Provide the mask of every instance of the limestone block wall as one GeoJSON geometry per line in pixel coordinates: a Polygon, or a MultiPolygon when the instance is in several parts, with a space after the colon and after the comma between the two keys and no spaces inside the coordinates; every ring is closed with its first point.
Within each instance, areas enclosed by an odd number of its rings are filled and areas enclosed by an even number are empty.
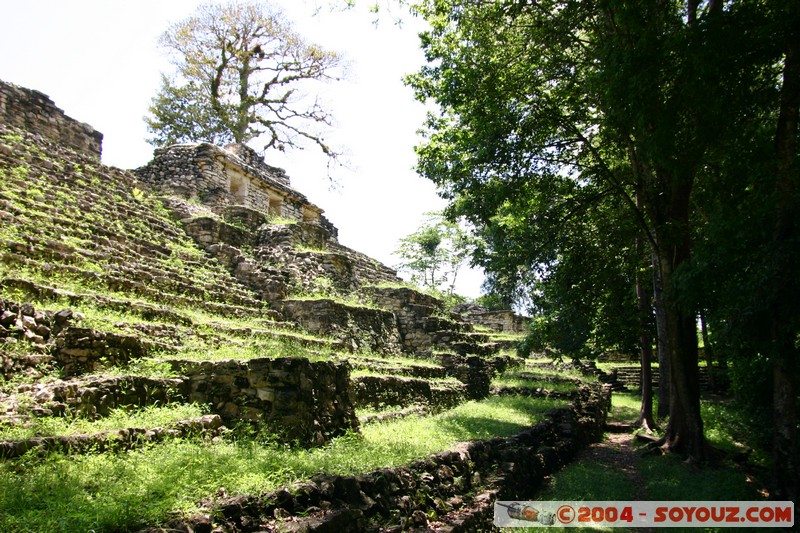
{"type": "Polygon", "coordinates": [[[348,363],[312,362],[304,358],[258,358],[260,359],[192,362],[188,361],[174,361],[173,366],[188,379],[187,396],[189,401],[210,404],[213,411],[221,416],[226,422],[244,420],[267,425],[287,439],[309,445],[319,445],[349,430],[357,430],[358,426],[349,380],[349,367],[348,363]]]}
{"type": "Polygon", "coordinates": [[[409,288],[401,287],[397,288],[367,287],[363,290],[378,306],[390,310],[395,314],[403,351],[411,353],[422,353],[428,351],[433,347],[434,339],[427,327],[427,322],[436,311],[442,308],[441,301],[434,297],[409,288]]]}
{"type": "Polygon", "coordinates": [[[44,408],[59,416],[66,414],[79,415],[91,418],[95,418],[109,415],[111,410],[115,408],[131,406],[145,406],[158,403],[162,404],[185,399],[186,387],[183,379],[175,378],[152,378],[144,376],[123,376],[92,379],[88,381],[65,381],[39,386],[36,396],[37,400],[43,403],[44,408]]]}
{"type": "Polygon", "coordinates": [[[206,415],[201,417],[178,421],[170,427],[142,428],[128,428],[111,430],[90,434],[36,437],[19,441],[0,441],[0,459],[6,460],[19,457],[34,450],[42,454],[57,452],[65,454],[113,452],[138,448],[166,440],[202,434],[206,438],[213,438],[225,430],[220,417],[216,415],[206,415]]]}
{"type": "Polygon", "coordinates": [[[454,307],[453,312],[464,320],[474,325],[482,326],[496,332],[515,333],[526,333],[530,319],[527,317],[521,316],[510,310],[489,311],[484,307],[478,304],[472,303],[464,303],[454,307]]]}
{"type": "Polygon", "coordinates": [[[433,394],[430,381],[421,379],[397,376],[360,376],[352,378],[352,384],[358,408],[369,407],[379,409],[389,406],[428,405],[433,405],[433,394]]]}
{"type": "Polygon", "coordinates": [[[481,325],[497,332],[516,333],[524,333],[527,331],[528,319],[518,315],[510,310],[505,310],[501,311],[488,311],[471,316],[471,323],[481,325]]]}
{"type": "Polygon", "coordinates": [[[300,222],[296,224],[272,224],[260,227],[258,231],[256,255],[261,262],[278,264],[290,272],[300,290],[312,290],[316,280],[323,277],[329,279],[333,284],[333,288],[343,293],[350,293],[364,285],[400,281],[394,270],[367,256],[340,244],[336,240],[336,233],[320,225],[300,222]]]}
{"type": "Polygon", "coordinates": [[[66,328],[57,335],[52,350],[53,357],[59,362],[63,369],[63,373],[68,376],[91,372],[107,364],[118,365],[123,365],[131,360],[143,357],[154,347],[153,343],[137,336],[108,332],[104,332],[86,328],[70,326],[66,328]]]}
{"type": "Polygon", "coordinates": [[[213,217],[206,216],[193,218],[183,222],[184,229],[201,246],[206,247],[218,243],[224,243],[236,247],[249,246],[252,241],[252,236],[249,232],[231,224],[225,222],[213,217]]]}
{"type": "Polygon", "coordinates": [[[385,283],[399,283],[403,280],[397,275],[397,271],[362,253],[342,245],[336,242],[332,242],[327,245],[330,252],[345,256],[353,265],[354,272],[360,285],[373,285],[385,283]]]}
{"type": "Polygon", "coordinates": [[[20,87],[0,80],[0,121],[7,124],[41,135],[99,160],[101,156],[103,135],[87,124],[79,122],[65,115],[63,110],[57,107],[49,97],[41,92],[20,87]]]}
{"type": "Polygon", "coordinates": [[[463,356],[456,354],[450,354],[443,357],[441,364],[447,368],[449,374],[458,379],[467,385],[467,398],[477,400],[485,397],[489,395],[491,382],[496,370],[483,358],[476,356],[463,356]]]}
{"type": "Polygon", "coordinates": [[[330,336],[346,341],[353,350],[365,349],[386,353],[395,353],[399,351],[400,337],[393,312],[385,310],[344,304],[328,299],[289,299],[281,303],[284,316],[300,324],[306,329],[314,333],[330,336]]]}

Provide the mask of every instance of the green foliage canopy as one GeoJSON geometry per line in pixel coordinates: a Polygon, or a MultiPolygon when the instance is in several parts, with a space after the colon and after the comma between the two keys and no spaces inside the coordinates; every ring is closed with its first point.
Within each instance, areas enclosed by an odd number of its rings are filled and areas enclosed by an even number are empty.
{"type": "Polygon", "coordinates": [[[458,273],[465,264],[474,244],[474,240],[467,230],[460,227],[458,223],[446,219],[439,213],[428,213],[426,221],[413,233],[401,239],[397,254],[401,259],[398,269],[411,273],[412,281],[425,288],[446,291],[451,296],[454,292],[458,273]]]}
{"type": "MultiPolygon", "coordinates": [[[[646,258],[635,257],[635,239],[648,243],[661,281],[673,391],[666,442],[701,460],[704,454],[697,377],[696,313],[710,301],[687,281],[698,267],[691,253],[711,213],[697,201],[728,191],[716,187],[723,181],[736,190],[745,186],[741,178],[721,179],[721,174],[735,157],[748,153],[749,133],[773,130],[784,42],[792,42],[787,16],[774,16],[786,9],[759,0],[721,1],[671,1],[549,0],[534,2],[427,0],[415,8],[432,26],[421,38],[428,64],[408,80],[421,100],[439,105],[425,123],[424,141],[418,149],[420,173],[435,182],[449,203],[448,216],[464,216],[477,228],[483,242],[476,255],[503,293],[518,290],[539,297],[552,309],[539,314],[553,326],[563,317],[572,329],[569,346],[588,340],[598,322],[588,318],[610,300],[602,298],[602,289],[625,286],[612,280],[630,279],[646,258]],[[586,303],[570,294],[586,294],[586,303]]],[[[770,332],[760,328],[757,335],[767,341],[770,332]]],[[[719,289],[705,284],[702,291],[719,289]]]]}

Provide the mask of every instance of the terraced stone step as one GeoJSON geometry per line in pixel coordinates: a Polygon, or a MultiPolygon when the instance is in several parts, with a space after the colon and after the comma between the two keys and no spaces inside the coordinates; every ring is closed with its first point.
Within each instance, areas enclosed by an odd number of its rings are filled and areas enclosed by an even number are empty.
{"type": "Polygon", "coordinates": [[[214,437],[226,430],[219,415],[205,415],[198,418],[179,420],[164,427],[146,428],[135,427],[110,430],[89,434],[80,434],[60,436],[44,436],[15,441],[0,441],[0,460],[7,460],[22,456],[33,450],[40,454],[58,452],[66,454],[114,452],[148,446],[165,440],[193,436],[214,437]]]}
{"type": "MultiPolygon", "coordinates": [[[[175,291],[193,293],[204,298],[210,297],[224,301],[251,306],[259,305],[260,301],[246,288],[230,279],[223,278],[223,274],[219,273],[212,282],[196,280],[192,283],[182,281],[187,270],[161,268],[142,262],[129,261],[127,265],[119,263],[111,267],[111,271],[117,271],[118,275],[130,278],[134,281],[146,281],[172,284],[175,291]]],[[[112,258],[119,261],[118,250],[108,249],[102,254],[74,248],[58,241],[46,240],[26,235],[25,242],[18,242],[0,239],[0,246],[24,258],[17,258],[17,262],[28,263],[36,260],[54,262],[68,266],[74,273],[90,278],[96,277],[94,272],[84,273],[74,265],[92,264],[112,258]]],[[[14,255],[6,257],[6,261],[14,259],[14,255]]]]}
{"type": "MultiPolygon", "coordinates": [[[[346,349],[346,344],[340,339],[310,337],[301,331],[280,330],[243,327],[230,327],[222,325],[216,325],[210,324],[217,333],[221,334],[249,339],[256,341],[260,339],[268,339],[281,341],[293,345],[311,349],[326,350],[332,351],[346,349]]],[[[275,324],[289,324],[287,323],[275,322],[275,324]]],[[[218,337],[222,340],[222,336],[218,337]]]]}
{"type": "Polygon", "coordinates": [[[13,394],[4,395],[0,402],[3,407],[3,413],[0,418],[7,423],[20,423],[30,416],[81,416],[93,419],[109,415],[112,409],[123,407],[144,407],[156,404],[164,404],[174,401],[185,401],[185,380],[173,378],[153,378],[142,376],[118,376],[107,377],[76,378],[45,383],[19,386],[13,394]]]}
{"type": "MultiPolygon", "coordinates": [[[[119,221],[122,225],[104,233],[106,229],[101,224],[92,235],[80,234],[86,238],[103,238],[123,249],[132,241],[139,251],[146,251],[148,256],[167,260],[172,252],[162,243],[170,239],[186,239],[184,232],[173,223],[154,216],[151,212],[153,204],[141,205],[131,196],[137,183],[130,174],[111,168],[95,168],[96,162],[90,167],[78,155],[66,153],[63,158],[64,163],[58,165],[26,152],[40,140],[24,134],[27,143],[4,148],[4,153],[14,155],[5,159],[9,166],[19,165],[20,161],[28,160],[26,178],[8,180],[9,187],[15,187],[18,193],[14,200],[30,207],[33,215],[47,216],[54,203],[76,204],[80,209],[71,210],[80,213],[85,210],[96,219],[119,221]],[[127,226],[128,221],[135,221],[139,226],[144,225],[147,232],[159,237],[159,243],[144,241],[128,235],[127,226]],[[100,174],[103,178],[103,187],[97,187],[90,181],[100,174]],[[39,172],[35,164],[41,160],[46,167],[45,172],[39,172]],[[77,171],[73,168],[75,164],[84,166],[86,171],[77,171]],[[38,202],[34,197],[51,198],[45,203],[38,202]],[[33,182],[35,193],[30,195],[26,193],[33,182]]],[[[119,257],[119,249],[106,255],[111,258],[119,257]]],[[[51,223],[31,226],[44,227],[60,227],[51,223]]]]}
{"type": "MultiPolygon", "coordinates": [[[[34,266],[39,262],[47,261],[53,267],[59,265],[65,270],[81,278],[104,284],[115,290],[130,291],[136,292],[145,296],[152,295],[153,290],[224,303],[253,307],[262,305],[261,301],[245,288],[228,280],[228,283],[197,281],[188,284],[179,274],[160,270],[145,264],[104,264],[105,271],[101,273],[93,270],[85,270],[76,265],[85,266],[85,259],[91,254],[63,252],[69,246],[56,243],[52,247],[47,240],[40,246],[33,247],[29,244],[0,239],[0,246],[14,253],[14,255],[4,255],[5,263],[17,262],[21,264],[34,266]]],[[[28,242],[37,242],[29,237],[28,242]]],[[[90,257],[90,262],[98,257],[90,257]]]]}
{"type": "Polygon", "coordinates": [[[353,356],[348,357],[348,359],[355,370],[363,370],[380,374],[391,374],[426,379],[442,379],[449,376],[447,369],[441,366],[435,366],[409,363],[401,365],[390,360],[353,356]]]}
{"type": "Polygon", "coordinates": [[[562,391],[536,387],[509,387],[504,386],[500,387],[492,387],[491,394],[495,396],[522,396],[548,398],[571,399],[578,394],[577,389],[572,392],[562,391]]]}
{"type": "MultiPolygon", "coordinates": [[[[148,301],[167,303],[172,306],[181,307],[192,307],[227,316],[248,317],[260,317],[269,312],[262,307],[256,307],[262,301],[255,299],[244,304],[234,304],[207,299],[207,295],[199,295],[193,298],[172,293],[164,292],[158,288],[154,288],[142,282],[125,278],[120,276],[108,275],[86,270],[69,265],[48,265],[48,271],[57,274],[66,274],[86,284],[86,289],[95,286],[102,285],[111,291],[120,292],[130,292],[148,301]]],[[[19,253],[2,252],[0,256],[0,261],[6,264],[13,265],[25,266],[35,270],[42,264],[19,253]]]]}
{"type": "Polygon", "coordinates": [[[41,284],[22,278],[5,278],[0,280],[0,287],[16,290],[37,300],[50,301],[63,301],[73,306],[89,305],[120,312],[131,312],[147,320],[161,321],[188,326],[194,324],[190,319],[171,309],[166,307],[139,301],[112,298],[107,296],[89,293],[78,293],[41,284]]]}
{"type": "Polygon", "coordinates": [[[347,342],[354,351],[365,349],[383,353],[395,353],[399,344],[399,336],[394,314],[385,310],[342,303],[327,298],[317,299],[306,299],[298,298],[283,301],[281,310],[284,315],[312,333],[338,338],[347,342]]]}
{"type": "Polygon", "coordinates": [[[435,410],[441,410],[457,405],[466,400],[466,385],[458,382],[433,382],[429,380],[399,376],[379,375],[351,376],[352,387],[356,408],[382,408],[388,406],[398,406],[405,407],[413,405],[424,405],[435,410]]]}
{"type": "MultiPolygon", "coordinates": [[[[89,223],[77,224],[74,219],[68,220],[53,214],[53,209],[45,204],[37,205],[38,210],[23,212],[6,200],[0,198],[0,207],[8,210],[0,212],[0,217],[18,226],[24,227],[26,236],[38,235],[44,239],[48,238],[56,242],[66,238],[81,242],[86,247],[114,247],[117,255],[121,250],[125,255],[164,259],[175,258],[173,250],[161,242],[167,242],[165,236],[152,228],[147,229],[155,236],[161,235],[160,243],[143,238],[116,228],[92,227],[91,231],[85,228],[89,223]]],[[[189,264],[193,261],[200,265],[208,265],[210,261],[198,262],[196,256],[192,258],[180,258],[189,264]]],[[[176,234],[173,238],[178,242],[182,241],[183,234],[176,234]]],[[[80,221],[81,217],[75,217],[80,221]]]]}
{"type": "MultiPolygon", "coordinates": [[[[33,181],[35,187],[46,185],[47,189],[34,189],[35,193],[30,192],[30,183],[20,183],[20,180],[10,180],[3,182],[7,187],[0,195],[5,207],[12,211],[34,213],[38,214],[66,212],[75,215],[74,219],[81,220],[91,217],[95,217],[119,222],[124,227],[139,228],[144,231],[149,231],[155,234],[165,235],[172,239],[179,239],[184,235],[174,224],[154,216],[151,210],[137,204],[126,204],[109,195],[99,195],[87,189],[76,191],[76,187],[67,187],[60,183],[47,180],[42,176],[42,180],[33,181]]],[[[33,180],[37,177],[34,171],[27,179],[33,180]]]]}

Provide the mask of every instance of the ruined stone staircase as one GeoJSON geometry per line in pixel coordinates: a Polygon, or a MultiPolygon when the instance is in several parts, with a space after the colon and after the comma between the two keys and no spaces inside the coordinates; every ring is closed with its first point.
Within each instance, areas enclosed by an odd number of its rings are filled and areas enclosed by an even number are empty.
{"type": "MultiPolygon", "coordinates": [[[[202,154],[207,175],[191,161],[180,161],[187,176],[209,181],[202,187],[181,182],[183,174],[169,176],[171,191],[158,188],[158,173],[169,165],[149,165],[147,177],[99,164],[100,142],[65,142],[48,131],[31,132],[0,120],[0,375],[0,427],[38,427],[36,421],[66,418],[102,421],[121,409],[135,413],[146,408],[197,405],[205,409],[196,416],[171,420],[158,427],[120,427],[79,435],[41,435],[0,442],[0,461],[28,453],[112,451],[153,445],[165,439],[190,435],[211,445],[232,426],[249,423],[270,428],[287,441],[319,446],[370,421],[432,412],[493,394],[525,393],[491,388],[491,377],[521,362],[506,352],[510,341],[445,310],[438,298],[401,284],[392,269],[338,242],[334,226],[289,185],[288,178],[241,147],[182,146],[179,153],[202,154]],[[266,189],[259,191],[258,169],[267,169],[266,189]]],[[[462,509],[457,493],[517,478],[518,471],[499,473],[509,461],[554,468],[569,456],[603,416],[602,399],[576,390],[574,408],[521,439],[492,439],[471,445],[466,454],[447,454],[397,471],[402,479],[421,478],[406,487],[378,489],[380,474],[313,481],[307,503],[293,499],[291,509],[311,518],[300,525],[323,529],[336,523],[309,510],[310,502],[326,502],[356,525],[387,512],[386,505],[401,505],[403,524],[424,526],[419,507],[430,503],[433,493],[448,494],[447,512],[462,509]],[[350,488],[386,499],[379,506],[347,507],[350,488]],[[457,485],[450,470],[461,471],[470,478],[457,485]],[[419,502],[405,499],[406,488],[422,495],[419,502]],[[566,439],[556,429],[567,427],[566,439]]],[[[237,527],[261,519],[238,501],[219,503],[220,519],[237,527]]],[[[46,108],[37,114],[56,113],[47,127],[74,129],[70,119],[46,108]]],[[[0,111],[15,107],[7,101],[0,81],[0,111]]],[[[252,497],[254,505],[272,509],[272,500],[252,497]]],[[[78,129],[96,140],[99,134],[87,126],[78,129]]]]}
{"type": "MultiPolygon", "coordinates": [[[[443,382],[430,385],[431,373],[419,377],[407,368],[382,368],[380,373],[353,378],[354,390],[368,390],[369,394],[356,395],[355,406],[424,404],[435,410],[479,395],[471,391],[464,359],[445,367],[440,364],[450,347],[456,354],[483,353],[476,346],[487,341],[486,335],[473,333],[469,324],[442,316],[439,300],[409,288],[382,288],[373,284],[399,283],[394,271],[342,245],[326,227],[306,222],[275,224],[261,212],[240,206],[225,206],[219,213],[178,198],[156,198],[129,173],[100,166],[92,158],[60,146],[34,134],[3,126],[0,130],[0,164],[4,170],[0,204],[0,217],[6,229],[0,235],[3,271],[0,286],[23,299],[32,298],[75,307],[94,306],[134,315],[143,321],[126,318],[115,322],[110,332],[73,324],[56,338],[41,338],[42,346],[52,345],[48,361],[58,364],[65,376],[79,376],[158,354],[180,356],[186,345],[212,346],[234,342],[274,357],[276,342],[312,356],[318,353],[346,359],[362,349],[382,354],[410,354],[429,358],[443,382]],[[211,320],[202,333],[188,309],[248,319],[251,326],[233,326],[211,320]],[[309,297],[305,293],[317,289],[321,279],[330,284],[332,298],[309,297]],[[357,294],[363,301],[343,302],[336,295],[357,294]]],[[[6,357],[7,375],[42,363],[42,357],[6,357]]],[[[478,372],[493,373],[492,365],[482,365],[478,372]]]]}
{"type": "MultiPolygon", "coordinates": [[[[159,207],[152,200],[136,200],[136,184],[130,175],[114,169],[98,169],[95,162],[44,140],[40,140],[35,144],[21,142],[0,144],[0,165],[7,169],[0,192],[0,221],[12,231],[4,231],[0,243],[3,264],[20,269],[34,270],[44,278],[65,277],[79,287],[98,287],[111,292],[133,293],[147,301],[242,313],[250,311],[259,314],[263,304],[251,291],[231,277],[217,262],[206,257],[188,244],[185,234],[167,218],[153,216],[159,207]],[[59,162],[61,170],[54,168],[54,160],[59,162]]],[[[12,138],[21,134],[2,127],[0,135],[12,138]]]]}

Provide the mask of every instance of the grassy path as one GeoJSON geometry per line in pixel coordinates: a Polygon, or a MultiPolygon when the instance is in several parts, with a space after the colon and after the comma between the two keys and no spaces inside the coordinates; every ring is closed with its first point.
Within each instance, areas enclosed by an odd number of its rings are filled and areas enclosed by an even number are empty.
{"type": "Polygon", "coordinates": [[[645,481],[639,467],[640,453],[634,445],[634,435],[624,426],[610,428],[614,430],[606,433],[603,441],[591,445],[579,455],[579,460],[588,461],[593,461],[610,468],[624,475],[631,484],[634,490],[634,496],[636,500],[646,500],[646,494],[645,481]]]}
{"type": "MultiPolygon", "coordinates": [[[[641,450],[634,445],[635,438],[629,425],[615,425],[608,426],[609,431],[606,432],[602,441],[591,445],[578,456],[577,461],[595,463],[602,469],[607,469],[621,475],[628,485],[632,500],[637,501],[648,500],[645,478],[640,467],[641,457],[641,450]]],[[[637,528],[633,530],[621,528],[614,531],[636,531],[642,533],[654,532],[656,528],[637,528]]],[[[618,482],[623,481],[618,475],[613,478],[618,482]]],[[[597,498],[601,499],[612,499],[610,498],[597,498]]]]}
{"type": "MultiPolygon", "coordinates": [[[[642,444],[637,443],[629,423],[638,416],[638,399],[632,394],[615,393],[606,433],[602,441],[591,445],[581,452],[575,460],[550,478],[545,486],[529,499],[536,501],[673,501],[690,499],[700,501],[749,501],[765,499],[760,485],[737,464],[722,461],[698,467],[686,465],[678,456],[642,455],[642,444]]],[[[734,433],[729,431],[731,417],[723,406],[712,407],[717,417],[708,417],[707,437],[716,446],[737,445],[734,433]],[[717,425],[717,421],[729,422],[723,426],[717,425]]],[[[644,533],[657,528],[570,528],[569,531],[599,531],[644,533]]],[[[536,527],[514,530],[521,532],[553,532],[551,527],[536,527]]],[[[671,528],[670,531],[720,531],[720,528],[671,528]]]]}

